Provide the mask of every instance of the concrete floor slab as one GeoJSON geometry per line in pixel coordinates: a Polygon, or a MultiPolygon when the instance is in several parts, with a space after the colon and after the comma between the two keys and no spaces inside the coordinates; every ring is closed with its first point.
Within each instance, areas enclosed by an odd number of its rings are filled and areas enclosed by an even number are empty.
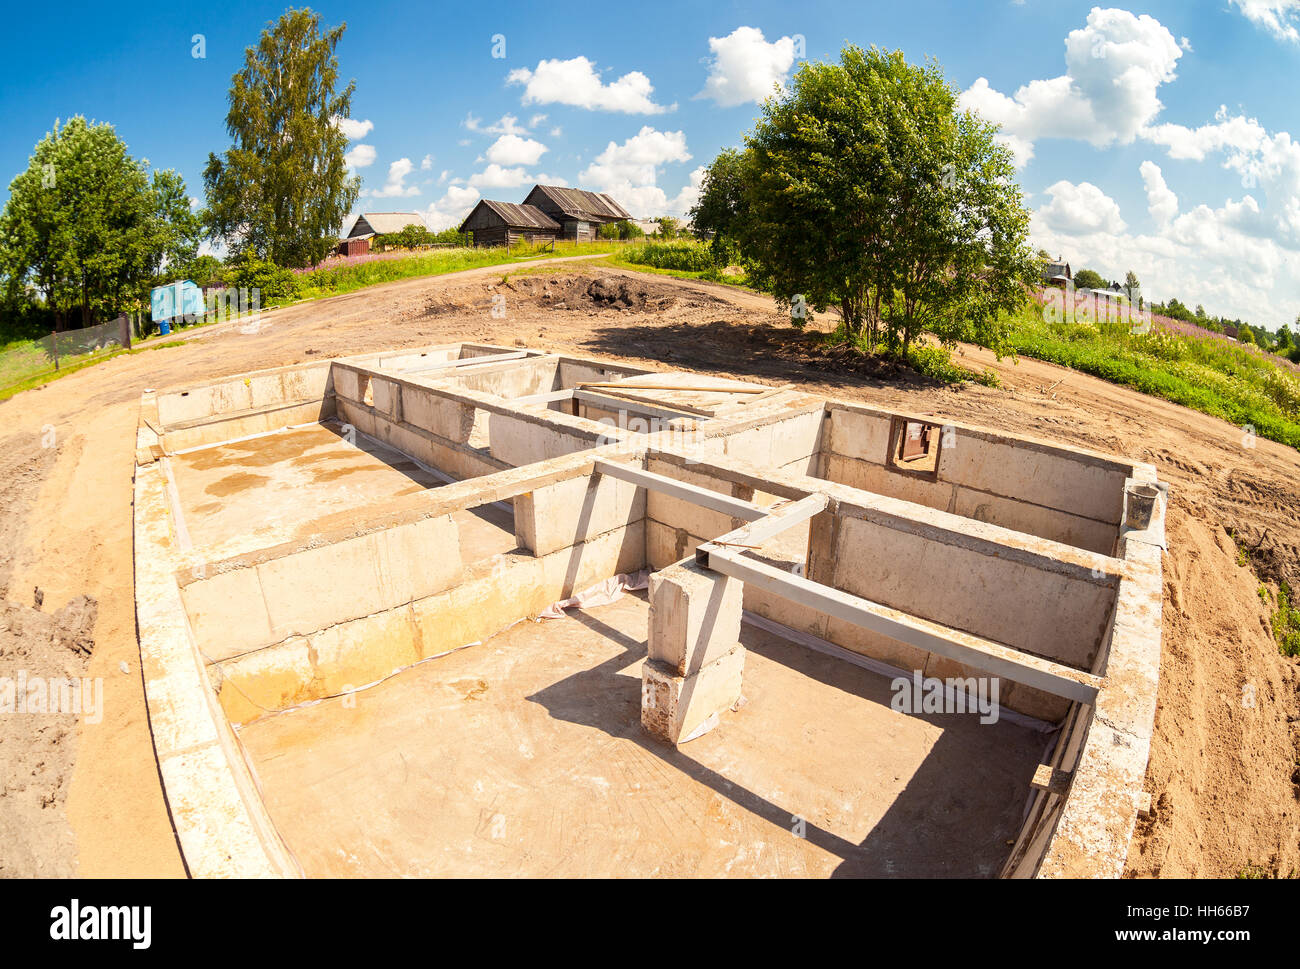
{"type": "Polygon", "coordinates": [[[645,660],[648,608],[642,596],[629,595],[615,603],[543,623],[524,622],[474,647],[408,669],[369,690],[260,720],[239,731],[260,777],[270,814],[309,875],[652,876],[993,876],[1020,824],[1031,778],[1048,738],[1007,721],[981,726],[975,716],[908,716],[891,710],[889,682],[879,675],[744,626],[746,704],[706,734],[677,750],[648,738],[640,724],[641,667],[645,660]]]}
{"type": "MultiPolygon", "coordinates": [[[[340,423],[332,422],[305,425],[171,456],[169,460],[188,534],[196,546],[221,546],[229,550],[231,541],[250,547],[265,546],[311,530],[311,523],[326,516],[354,509],[360,511],[377,502],[441,486],[447,482],[400,452],[359,433],[352,444],[342,436],[340,423]]],[[[455,515],[461,534],[461,547],[467,561],[474,561],[515,548],[513,517],[507,509],[489,506],[455,515]]]]}

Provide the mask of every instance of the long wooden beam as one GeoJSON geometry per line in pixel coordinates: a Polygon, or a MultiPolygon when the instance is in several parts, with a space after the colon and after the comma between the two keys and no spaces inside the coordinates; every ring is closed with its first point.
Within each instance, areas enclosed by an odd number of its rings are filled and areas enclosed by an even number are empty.
{"type": "MultiPolygon", "coordinates": [[[[427,373],[435,370],[450,369],[455,369],[460,367],[522,359],[528,355],[528,351],[512,351],[510,352],[463,358],[449,361],[422,364],[414,367],[404,368],[392,371],[396,374],[404,374],[427,373]]],[[[383,371],[379,370],[379,375],[382,376],[383,371]]]]}
{"type": "Polygon", "coordinates": [[[699,420],[700,415],[693,412],[651,404],[636,400],[607,395],[577,388],[572,394],[574,398],[606,410],[637,412],[671,420],[682,419],[699,420]]]}

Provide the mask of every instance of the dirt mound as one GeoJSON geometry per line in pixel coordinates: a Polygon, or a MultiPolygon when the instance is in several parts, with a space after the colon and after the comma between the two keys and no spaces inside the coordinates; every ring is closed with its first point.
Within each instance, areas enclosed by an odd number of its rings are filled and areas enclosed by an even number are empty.
{"type": "Polygon", "coordinates": [[[1186,502],[1173,495],[1169,523],[1170,555],[1165,557],[1162,659],[1155,730],[1145,788],[1154,794],[1152,817],[1138,822],[1125,874],[1141,877],[1234,877],[1246,870],[1284,876],[1300,870],[1300,779],[1294,766],[1300,761],[1300,724],[1293,713],[1300,698],[1300,675],[1295,664],[1280,655],[1268,624],[1270,607],[1258,594],[1259,581],[1248,566],[1237,565],[1237,550],[1225,529],[1192,515],[1186,502]]]}
{"type": "Polygon", "coordinates": [[[102,715],[103,690],[84,678],[91,651],[98,603],[92,598],[81,595],[53,614],[11,602],[0,603],[0,766],[0,877],[71,876],[77,873],[75,838],[63,810],[74,765],[79,721],[96,722],[102,715]]]}
{"type": "Polygon", "coordinates": [[[660,312],[680,308],[696,308],[725,305],[722,300],[708,294],[691,292],[644,277],[611,274],[607,275],[522,276],[509,279],[503,289],[552,309],[565,310],[609,309],[636,312],[660,312]]]}
{"type": "Polygon", "coordinates": [[[605,274],[506,275],[499,281],[441,293],[426,302],[424,316],[435,317],[449,314],[488,310],[505,300],[505,309],[509,314],[511,305],[523,301],[532,309],[595,313],[604,309],[625,313],[661,313],[726,307],[730,304],[709,293],[687,290],[648,277],[609,273],[605,274]]]}

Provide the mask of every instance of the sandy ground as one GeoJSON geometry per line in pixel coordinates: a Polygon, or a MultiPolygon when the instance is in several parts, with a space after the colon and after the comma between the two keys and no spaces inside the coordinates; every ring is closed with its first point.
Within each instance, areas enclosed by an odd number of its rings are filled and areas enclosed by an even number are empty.
{"type": "MultiPolygon", "coordinates": [[[[612,273],[595,263],[549,263],[532,275],[496,268],[397,283],[265,314],[258,328],[228,325],[194,333],[180,346],[121,356],[0,404],[4,433],[0,464],[0,584],[8,601],[29,609],[40,586],[47,614],[84,594],[97,604],[93,651],[81,676],[103,677],[105,712],[100,724],[82,723],[48,753],[62,765],[45,827],[32,830],[22,854],[0,847],[0,858],[45,858],[45,868],[89,876],[180,875],[184,872],[161,793],[144,705],[135,634],[131,524],[132,454],[139,392],[336,355],[465,339],[609,356],[615,359],[797,384],[808,391],[887,405],[1094,448],[1152,462],[1171,485],[1160,702],[1147,788],[1156,798],[1154,817],[1143,824],[1129,858],[1132,875],[1233,876],[1249,863],[1284,873],[1300,869],[1300,683],[1296,663],[1280,656],[1267,629],[1268,611],[1251,568],[1238,566],[1230,533],[1254,549],[1251,560],[1260,577],[1300,584],[1300,524],[1294,504],[1300,455],[1212,418],[1038,361],[997,361],[985,351],[965,350],[965,363],[996,368],[1005,386],[948,388],[896,375],[864,373],[794,337],[767,299],[723,286],[638,274],[612,273]],[[489,314],[497,294],[506,296],[506,316],[489,314]]],[[[15,792],[20,782],[6,756],[2,787],[15,792]]],[[[16,663],[11,649],[0,643],[0,676],[16,663]]],[[[22,865],[0,868],[5,873],[40,873],[22,865]]],[[[43,659],[51,671],[63,661],[50,652],[43,659]]]]}

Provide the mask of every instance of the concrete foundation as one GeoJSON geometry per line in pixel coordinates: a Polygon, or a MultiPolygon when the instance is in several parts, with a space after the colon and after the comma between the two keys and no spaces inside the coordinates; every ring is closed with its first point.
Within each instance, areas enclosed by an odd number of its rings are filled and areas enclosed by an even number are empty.
{"type": "MultiPolygon", "coordinates": [[[[870,864],[854,849],[837,853],[847,870],[894,874],[1119,875],[1140,802],[1158,678],[1164,494],[1150,465],[739,381],[650,371],[515,348],[463,343],[314,363],[144,395],[136,444],[137,603],[151,720],[165,787],[187,862],[195,874],[298,874],[297,857],[309,873],[598,873],[600,864],[565,862],[563,826],[582,822],[602,803],[554,775],[583,745],[582,734],[531,729],[536,758],[564,755],[547,769],[475,758],[478,741],[426,761],[424,770],[450,771],[438,809],[467,822],[480,798],[462,787],[474,775],[508,804],[515,789],[554,804],[552,843],[532,856],[498,852],[499,864],[469,857],[482,831],[433,824],[411,803],[412,821],[378,833],[407,795],[385,783],[355,817],[302,810],[333,763],[361,763],[381,735],[346,713],[371,696],[403,696],[413,717],[437,711],[439,736],[505,734],[612,642],[624,651],[620,699],[584,695],[585,711],[669,773],[695,777],[682,755],[757,756],[774,802],[744,801],[741,814],[801,816],[775,778],[796,767],[798,749],[758,729],[790,729],[797,689],[764,687],[766,662],[753,656],[753,641],[792,657],[797,675],[873,677],[889,723],[923,723],[899,684],[938,682],[938,698],[996,697],[984,715],[954,712],[947,728],[971,732],[962,752],[1001,779],[966,817],[909,823],[907,838],[885,837],[893,807],[859,800],[898,764],[877,744],[825,782],[848,794],[847,845],[871,845],[870,864]],[[509,693],[497,725],[476,722],[477,686],[451,706],[419,692],[426,678],[482,681],[509,693]],[[926,859],[970,835],[1002,847],[950,872],[926,859]],[[648,571],[650,584],[640,611],[601,603],[648,571]],[[1011,767],[992,739],[1009,729],[1031,739],[1011,767]],[[327,843],[354,843],[364,865],[330,864],[327,843]],[[572,598],[581,618],[525,622],[572,598]],[[604,628],[600,608],[639,616],[632,630],[604,628]],[[546,629],[600,631],[589,650],[546,629]],[[327,756],[313,740],[326,725],[340,730],[327,756]],[[1050,790],[1029,784],[1040,763],[1053,770],[1050,790]]],[[[715,854],[688,851],[665,870],[606,842],[606,856],[627,858],[633,873],[727,873],[715,854]]],[[[839,738],[855,731],[838,703],[815,701],[796,723],[839,738]]],[[[796,845],[785,873],[830,873],[796,845]]],[[[590,751],[606,777],[624,755],[597,741],[590,751]]],[[[648,828],[620,822],[604,838],[646,837],[648,828]]],[[[748,862],[747,846],[734,847],[735,873],[769,871],[748,862]]],[[[529,838],[548,829],[537,815],[522,811],[529,838]]],[[[817,804],[816,777],[790,788],[817,804]]],[[[948,760],[926,780],[927,791],[943,785],[948,760]]]]}

